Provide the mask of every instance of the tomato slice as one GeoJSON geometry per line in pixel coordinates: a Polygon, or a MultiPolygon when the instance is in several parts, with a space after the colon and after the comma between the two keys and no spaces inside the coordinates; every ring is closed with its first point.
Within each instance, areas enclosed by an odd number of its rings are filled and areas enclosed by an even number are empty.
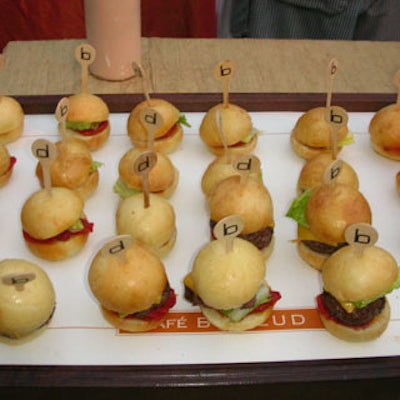
{"type": "Polygon", "coordinates": [[[84,136],[93,136],[100,133],[105,129],[107,128],[109,122],[107,121],[102,121],[104,122],[100,122],[95,128],[91,129],[79,130],[77,130],[75,131],[84,136]]]}

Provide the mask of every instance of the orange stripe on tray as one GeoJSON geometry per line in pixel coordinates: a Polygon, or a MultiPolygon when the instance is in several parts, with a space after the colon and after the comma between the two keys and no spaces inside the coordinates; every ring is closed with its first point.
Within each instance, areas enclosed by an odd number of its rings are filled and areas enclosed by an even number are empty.
{"type": "MultiPolygon", "coordinates": [[[[281,310],[274,310],[266,323],[254,329],[253,331],[265,331],[290,330],[319,329],[323,327],[316,309],[285,309],[281,310]]],[[[167,318],[158,329],[151,332],[168,333],[198,333],[217,332],[220,330],[212,326],[204,316],[199,312],[170,312],[167,318]]],[[[132,334],[129,332],[119,330],[118,334],[132,334]]]]}

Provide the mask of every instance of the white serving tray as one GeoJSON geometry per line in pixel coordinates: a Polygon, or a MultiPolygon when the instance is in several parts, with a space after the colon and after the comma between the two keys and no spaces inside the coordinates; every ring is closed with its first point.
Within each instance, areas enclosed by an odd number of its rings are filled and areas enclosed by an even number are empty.
{"type": "MultiPolygon", "coordinates": [[[[207,243],[209,237],[207,208],[200,186],[201,176],[214,157],[208,152],[197,134],[203,113],[186,113],[192,128],[185,128],[185,137],[179,149],[169,156],[180,172],[180,180],[176,191],[170,200],[176,211],[178,235],[174,249],[164,260],[171,285],[179,295],[177,303],[160,333],[121,334],[104,320],[87,284],[87,273],[92,257],[104,242],[115,234],[115,215],[118,199],[112,188],[118,175],[118,161],[131,145],[126,133],[127,114],[111,114],[111,135],[107,144],[93,155],[95,160],[105,163],[100,170],[100,184],[96,193],[86,202],[85,210],[88,217],[94,224],[94,231],[83,251],[72,259],[57,263],[44,261],[33,256],[24,245],[21,232],[20,211],[25,199],[40,187],[34,173],[36,162],[31,152],[31,143],[38,138],[59,141],[54,115],[26,115],[23,137],[8,146],[10,153],[18,158],[11,181],[0,192],[0,258],[25,258],[42,266],[53,281],[57,296],[57,308],[50,326],[39,336],[28,342],[14,345],[0,343],[0,365],[153,365],[287,361],[394,356],[400,355],[400,289],[388,296],[392,310],[390,325],[381,338],[366,344],[347,343],[334,338],[322,328],[305,324],[304,312],[315,313],[315,296],[321,292],[320,274],[308,266],[300,259],[291,240],[296,238],[296,224],[284,216],[294,196],[297,178],[304,161],[294,154],[289,143],[289,134],[300,113],[254,112],[252,116],[254,126],[262,131],[255,154],[261,159],[264,179],[273,199],[275,215],[275,249],[267,264],[267,279],[274,290],[280,291],[282,297],[268,326],[260,330],[236,334],[203,329],[201,324],[195,329],[188,329],[186,318],[191,315],[198,317],[198,310],[183,298],[183,278],[190,269],[193,257],[200,247],[207,243]]],[[[339,156],[354,167],[359,176],[360,189],[369,201],[373,212],[373,225],[379,232],[378,245],[390,251],[396,259],[400,260],[400,204],[395,185],[395,175],[400,168],[400,164],[377,155],[370,147],[367,129],[372,113],[349,113],[349,125],[355,136],[355,144],[344,149],[339,156]]]]}

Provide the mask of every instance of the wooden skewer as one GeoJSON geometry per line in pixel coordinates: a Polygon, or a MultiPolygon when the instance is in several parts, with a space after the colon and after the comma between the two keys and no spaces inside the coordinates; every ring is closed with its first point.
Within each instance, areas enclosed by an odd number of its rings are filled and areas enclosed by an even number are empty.
{"type": "Polygon", "coordinates": [[[88,73],[90,64],[94,63],[96,53],[94,48],[88,44],[82,44],[77,46],[75,50],[75,57],[81,67],[81,89],[82,93],[88,93],[88,73]]]}
{"type": "Polygon", "coordinates": [[[149,86],[147,74],[145,72],[142,66],[138,63],[134,62],[132,65],[135,75],[141,78],[143,94],[144,94],[148,106],[151,107],[151,98],[149,94],[149,86]]]}

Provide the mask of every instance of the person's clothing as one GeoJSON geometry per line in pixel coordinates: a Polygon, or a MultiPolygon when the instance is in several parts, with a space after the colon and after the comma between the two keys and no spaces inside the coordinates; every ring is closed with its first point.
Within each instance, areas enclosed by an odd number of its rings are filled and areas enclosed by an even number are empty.
{"type": "Polygon", "coordinates": [[[230,29],[231,37],[320,39],[353,40],[400,40],[400,0],[225,0],[225,11],[230,13],[230,29]]]}

